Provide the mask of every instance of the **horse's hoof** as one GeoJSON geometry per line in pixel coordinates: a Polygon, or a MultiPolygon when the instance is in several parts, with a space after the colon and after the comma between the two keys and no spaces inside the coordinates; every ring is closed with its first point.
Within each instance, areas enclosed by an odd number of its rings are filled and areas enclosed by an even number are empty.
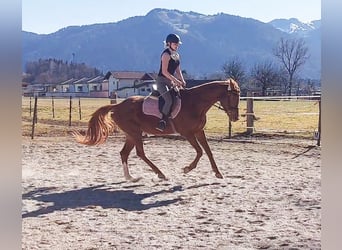
{"type": "Polygon", "coordinates": [[[188,165],[186,168],[185,166],[183,170],[185,174],[191,171],[191,169],[188,165]]]}
{"type": "Polygon", "coordinates": [[[142,177],[135,178],[131,177],[132,178],[127,179],[127,181],[135,183],[136,182],[140,181],[142,178],[142,177]]]}
{"type": "Polygon", "coordinates": [[[217,173],[214,175],[218,178],[223,179],[223,175],[222,177],[221,173],[217,173]]]}
{"type": "Polygon", "coordinates": [[[158,174],[158,178],[165,180],[168,180],[164,174],[158,174]]]}

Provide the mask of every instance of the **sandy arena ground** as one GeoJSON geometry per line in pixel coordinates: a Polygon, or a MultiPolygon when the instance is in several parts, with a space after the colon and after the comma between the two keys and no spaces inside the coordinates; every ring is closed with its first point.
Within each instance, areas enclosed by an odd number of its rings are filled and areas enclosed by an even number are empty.
{"type": "Polygon", "coordinates": [[[106,144],[99,146],[86,146],[78,144],[71,138],[24,138],[22,148],[22,249],[78,249],[262,249],[320,249],[321,219],[321,148],[316,146],[314,140],[286,139],[254,139],[250,141],[209,141],[213,154],[224,179],[215,178],[206,155],[201,158],[197,168],[185,175],[182,169],[194,159],[195,152],[188,142],[179,139],[145,138],[145,151],[147,155],[169,179],[161,181],[133,151],[129,159],[131,175],[143,178],[135,183],[124,181],[119,151],[123,145],[123,137],[111,137],[106,144]]]}

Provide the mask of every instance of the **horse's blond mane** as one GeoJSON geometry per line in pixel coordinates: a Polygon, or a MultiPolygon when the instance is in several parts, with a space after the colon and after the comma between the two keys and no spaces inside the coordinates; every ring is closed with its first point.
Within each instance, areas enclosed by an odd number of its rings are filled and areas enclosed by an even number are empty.
{"type": "Polygon", "coordinates": [[[229,78],[225,80],[217,80],[205,83],[200,85],[194,86],[188,89],[189,90],[193,90],[200,89],[205,86],[216,85],[214,84],[221,85],[230,85],[231,89],[236,92],[239,93],[240,93],[240,88],[238,83],[232,78],[229,78]]]}

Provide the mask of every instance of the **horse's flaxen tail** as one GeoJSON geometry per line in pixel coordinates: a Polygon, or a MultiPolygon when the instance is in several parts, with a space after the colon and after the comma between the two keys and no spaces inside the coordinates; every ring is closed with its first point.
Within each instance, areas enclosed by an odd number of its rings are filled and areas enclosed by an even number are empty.
{"type": "Polygon", "coordinates": [[[115,104],[111,105],[107,105],[100,108],[93,113],[88,123],[88,128],[84,136],[80,132],[74,131],[73,134],[77,142],[88,145],[96,145],[104,143],[108,137],[110,133],[114,132],[115,123],[108,114],[114,108],[115,104]]]}

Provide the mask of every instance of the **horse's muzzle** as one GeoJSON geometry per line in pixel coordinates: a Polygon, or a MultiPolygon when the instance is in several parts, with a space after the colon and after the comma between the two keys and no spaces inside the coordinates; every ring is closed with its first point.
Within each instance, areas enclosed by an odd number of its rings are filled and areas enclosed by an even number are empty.
{"type": "Polygon", "coordinates": [[[239,120],[239,113],[234,110],[235,111],[229,111],[227,112],[230,119],[230,121],[234,122],[238,120],[239,120]]]}
{"type": "Polygon", "coordinates": [[[232,122],[235,122],[239,120],[239,117],[234,117],[230,119],[232,122]]]}

